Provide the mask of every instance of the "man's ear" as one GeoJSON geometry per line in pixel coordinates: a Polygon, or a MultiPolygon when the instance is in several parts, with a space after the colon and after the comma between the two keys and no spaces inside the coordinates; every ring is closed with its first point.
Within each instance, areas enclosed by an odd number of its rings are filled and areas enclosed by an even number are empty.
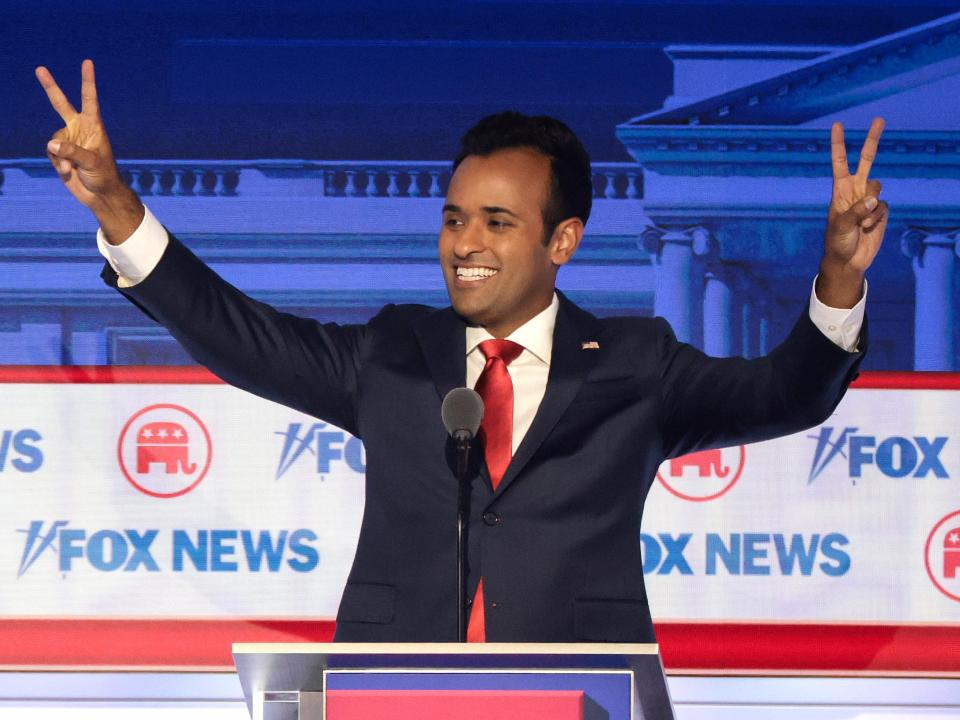
{"type": "Polygon", "coordinates": [[[556,226],[549,242],[548,249],[552,263],[557,266],[565,265],[572,257],[578,248],[584,232],[584,224],[579,218],[573,217],[562,221],[556,226]]]}

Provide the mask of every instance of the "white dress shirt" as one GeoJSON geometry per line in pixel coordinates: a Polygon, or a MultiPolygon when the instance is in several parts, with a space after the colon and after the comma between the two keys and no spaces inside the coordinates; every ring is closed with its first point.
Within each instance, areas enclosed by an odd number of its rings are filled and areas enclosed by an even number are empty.
{"type": "MultiPolygon", "coordinates": [[[[552,352],[553,333],[559,302],[555,293],[551,304],[507,337],[525,349],[508,367],[514,390],[515,401],[512,445],[515,452],[530,426],[545,393],[552,352]]],[[[107,243],[102,230],[98,230],[97,241],[100,252],[118,275],[120,287],[130,287],[145,279],[158,263],[168,243],[167,232],[147,207],[140,225],[130,237],[118,246],[107,243]]],[[[856,351],[865,311],[866,282],[861,300],[852,309],[839,309],[824,305],[815,294],[815,278],[809,301],[809,317],[814,324],[830,341],[849,352],[856,351]]],[[[484,328],[468,327],[466,331],[466,386],[473,388],[485,364],[485,359],[478,347],[479,343],[493,337],[484,328]]]]}
{"type": "MultiPolygon", "coordinates": [[[[554,293],[551,304],[505,338],[522,346],[525,350],[507,366],[514,390],[514,404],[512,438],[512,453],[515,453],[531,424],[545,393],[549,371],[554,327],[559,305],[558,296],[554,293]]],[[[479,347],[480,342],[494,338],[485,328],[467,326],[466,331],[466,348],[467,352],[466,385],[473,389],[485,365],[486,359],[479,347]]]]}

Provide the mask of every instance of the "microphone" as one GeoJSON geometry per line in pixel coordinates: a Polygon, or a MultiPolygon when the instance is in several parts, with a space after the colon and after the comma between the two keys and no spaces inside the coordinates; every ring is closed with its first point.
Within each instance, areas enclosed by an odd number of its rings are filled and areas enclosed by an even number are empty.
{"type": "Polygon", "coordinates": [[[457,442],[459,447],[461,443],[470,443],[479,428],[484,412],[484,404],[482,399],[476,391],[465,387],[460,387],[449,391],[443,400],[441,410],[442,420],[448,432],[457,442]]]}
{"type": "Polygon", "coordinates": [[[457,604],[457,633],[459,642],[466,642],[467,609],[466,604],[466,565],[467,537],[470,497],[469,456],[472,440],[480,426],[484,411],[484,404],[480,395],[474,390],[461,386],[450,391],[444,397],[441,408],[441,417],[446,430],[456,443],[457,457],[456,473],[458,482],[457,535],[457,573],[458,581],[457,604]]]}

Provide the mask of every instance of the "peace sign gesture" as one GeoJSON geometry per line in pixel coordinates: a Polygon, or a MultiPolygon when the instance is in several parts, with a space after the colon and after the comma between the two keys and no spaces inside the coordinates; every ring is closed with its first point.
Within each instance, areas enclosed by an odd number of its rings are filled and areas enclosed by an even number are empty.
{"type": "Polygon", "coordinates": [[[880,200],[881,184],[869,177],[884,126],[883,118],[874,118],[862,148],[856,172],[850,175],[846,151],[843,126],[834,122],[831,133],[831,151],[833,174],[833,187],[825,239],[824,255],[821,264],[821,277],[818,281],[817,293],[822,302],[835,307],[851,307],[860,297],[863,277],[879,250],[888,221],[888,205],[880,200]],[[822,287],[826,295],[833,295],[837,292],[844,296],[840,305],[830,301],[821,294],[822,287]]]}
{"type": "Polygon", "coordinates": [[[120,243],[135,230],[143,216],[142,206],[136,196],[123,182],[118,172],[109,140],[100,115],[93,62],[88,59],[83,61],[81,69],[81,111],[77,111],[64,94],[47,68],[38,66],[35,72],[53,107],[65,124],[47,144],[47,155],[67,189],[83,204],[94,211],[110,241],[120,243]]]}

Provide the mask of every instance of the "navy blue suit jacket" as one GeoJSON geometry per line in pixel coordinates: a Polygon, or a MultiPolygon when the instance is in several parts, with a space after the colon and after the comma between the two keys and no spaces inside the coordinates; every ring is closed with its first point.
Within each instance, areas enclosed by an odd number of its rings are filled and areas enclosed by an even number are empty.
{"type": "MultiPolygon", "coordinates": [[[[480,462],[472,484],[469,548],[469,595],[483,573],[487,640],[519,642],[654,641],[654,634],[642,575],[640,521],[646,495],[662,460],[696,450],[757,441],[798,431],[826,420],[843,395],[864,353],[847,353],[823,336],[804,311],[787,339],[766,357],[751,360],[711,358],[677,339],[661,318],[597,318],[560,296],[547,389],[540,408],[495,492],[480,462]],[[581,347],[592,340],[600,349],[581,347]]],[[[249,298],[219,277],[173,237],[157,268],[141,283],[122,292],[168,329],[197,360],[229,383],[335,424],[364,440],[367,455],[366,502],[357,552],[337,617],[337,641],[456,641],[456,484],[451,443],[441,421],[440,402],[448,390],[465,384],[465,323],[453,310],[411,305],[387,306],[365,325],[324,324],[283,313],[249,298]]],[[[116,287],[116,275],[107,266],[103,279],[116,287]]]]}

